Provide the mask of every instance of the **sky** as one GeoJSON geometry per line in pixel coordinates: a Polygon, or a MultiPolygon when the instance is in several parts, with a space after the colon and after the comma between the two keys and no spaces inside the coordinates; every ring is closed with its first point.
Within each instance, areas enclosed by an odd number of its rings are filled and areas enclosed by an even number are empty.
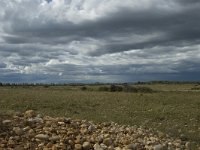
{"type": "Polygon", "coordinates": [[[83,83],[104,82],[130,82],[159,80],[194,81],[200,81],[200,0],[95,0],[0,0],[0,82],[14,82],[19,83],[26,82],[31,83],[35,82],[40,83],[68,83],[79,82],[83,83]]]}

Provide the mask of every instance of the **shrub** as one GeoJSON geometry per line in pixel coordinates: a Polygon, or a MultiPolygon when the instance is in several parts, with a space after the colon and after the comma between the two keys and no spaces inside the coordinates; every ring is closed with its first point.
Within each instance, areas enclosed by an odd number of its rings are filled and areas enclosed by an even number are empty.
{"type": "Polygon", "coordinates": [[[122,86],[112,85],[110,87],[110,91],[113,92],[119,91],[117,92],[119,92],[123,90],[122,86]]]}
{"type": "Polygon", "coordinates": [[[140,86],[136,87],[130,86],[127,85],[126,87],[125,85],[123,90],[126,92],[130,92],[141,93],[150,93],[154,92],[151,88],[147,87],[140,86]]]}
{"type": "Polygon", "coordinates": [[[150,93],[154,92],[151,88],[147,87],[137,87],[137,91],[143,93],[150,93]]]}
{"type": "MultiPolygon", "coordinates": [[[[44,88],[49,88],[49,85],[43,85],[44,88]]],[[[26,87],[25,86],[25,88],[26,88],[26,87]]]]}
{"type": "Polygon", "coordinates": [[[115,84],[111,85],[109,86],[111,87],[105,86],[100,86],[98,90],[101,91],[105,91],[116,92],[120,92],[122,91],[127,92],[142,93],[150,93],[154,92],[151,88],[147,87],[140,87],[142,86],[135,87],[127,85],[122,86],[118,85],[113,85],[115,84]]]}
{"type": "Polygon", "coordinates": [[[191,90],[200,90],[200,87],[192,87],[191,90]]]}
{"type": "Polygon", "coordinates": [[[84,87],[81,87],[82,92],[83,91],[87,90],[87,87],[83,86],[84,87]]]}
{"type": "Polygon", "coordinates": [[[109,87],[105,86],[100,86],[98,90],[101,91],[109,91],[109,87]]]}
{"type": "Polygon", "coordinates": [[[138,92],[135,90],[137,89],[133,87],[128,85],[125,85],[123,89],[124,92],[138,92]]]}

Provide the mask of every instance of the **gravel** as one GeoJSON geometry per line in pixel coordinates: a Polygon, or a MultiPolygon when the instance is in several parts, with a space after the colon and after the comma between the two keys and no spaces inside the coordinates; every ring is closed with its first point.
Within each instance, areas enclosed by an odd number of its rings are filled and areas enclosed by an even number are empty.
{"type": "Polygon", "coordinates": [[[29,110],[23,113],[18,113],[4,120],[0,120],[0,150],[8,149],[27,150],[33,149],[40,150],[107,150],[143,150],[147,149],[154,150],[167,150],[190,149],[190,142],[183,136],[180,137],[180,139],[175,139],[163,133],[161,134],[150,129],[145,129],[137,126],[119,125],[117,123],[111,122],[112,123],[105,122],[97,124],[90,121],[75,119],[60,117],[55,118],[47,116],[43,116],[39,115],[33,110],[29,110]]]}

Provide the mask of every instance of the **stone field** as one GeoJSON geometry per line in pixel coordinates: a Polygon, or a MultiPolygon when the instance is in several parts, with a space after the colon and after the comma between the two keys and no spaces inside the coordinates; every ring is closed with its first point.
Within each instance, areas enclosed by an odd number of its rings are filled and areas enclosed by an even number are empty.
{"type": "Polygon", "coordinates": [[[156,132],[151,129],[145,129],[137,126],[119,125],[113,122],[105,122],[97,124],[90,121],[75,119],[58,117],[54,118],[47,116],[43,116],[39,114],[32,110],[28,110],[23,113],[16,113],[12,117],[2,118],[0,120],[0,150],[13,150],[32,150],[36,149],[41,150],[104,150],[152,150],[174,150],[191,149],[191,144],[183,134],[179,139],[175,139],[163,133],[158,131],[156,132]]]}

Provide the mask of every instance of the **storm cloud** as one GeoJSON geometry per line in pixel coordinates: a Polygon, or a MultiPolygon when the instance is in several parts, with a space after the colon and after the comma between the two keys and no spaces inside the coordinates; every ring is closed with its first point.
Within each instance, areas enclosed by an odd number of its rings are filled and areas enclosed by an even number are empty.
{"type": "Polygon", "coordinates": [[[108,0],[106,1],[92,0],[15,0],[9,1],[5,0],[0,0],[0,82],[127,82],[157,80],[199,80],[198,76],[200,73],[200,16],[199,12],[200,8],[200,2],[196,0],[189,1],[185,0],[108,0]]]}

